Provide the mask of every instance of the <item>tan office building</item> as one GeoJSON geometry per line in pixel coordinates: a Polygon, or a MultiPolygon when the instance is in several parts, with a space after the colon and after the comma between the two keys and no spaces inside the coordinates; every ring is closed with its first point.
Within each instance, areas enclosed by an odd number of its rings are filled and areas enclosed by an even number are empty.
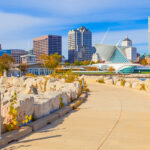
{"type": "MultiPolygon", "coordinates": [[[[59,53],[57,54],[62,55],[62,38],[61,36],[51,35],[48,35],[44,36],[36,38],[33,39],[33,54],[37,56],[37,58],[43,54],[50,55],[50,54],[59,53]]],[[[38,62],[38,59],[37,60],[38,62]]]]}

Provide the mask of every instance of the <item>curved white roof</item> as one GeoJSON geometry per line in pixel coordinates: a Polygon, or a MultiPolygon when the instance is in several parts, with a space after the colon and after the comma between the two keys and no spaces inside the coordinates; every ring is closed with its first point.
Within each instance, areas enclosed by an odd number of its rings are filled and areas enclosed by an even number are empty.
{"type": "Polygon", "coordinates": [[[116,48],[115,46],[107,45],[99,44],[95,44],[94,47],[95,45],[96,51],[100,56],[102,58],[107,61],[111,58],[116,48]]]}

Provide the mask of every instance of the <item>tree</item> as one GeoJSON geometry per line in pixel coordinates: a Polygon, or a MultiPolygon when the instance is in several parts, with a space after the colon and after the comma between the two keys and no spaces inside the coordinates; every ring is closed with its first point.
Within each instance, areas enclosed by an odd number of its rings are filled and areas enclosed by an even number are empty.
{"type": "Polygon", "coordinates": [[[114,72],[115,71],[114,67],[110,66],[108,70],[111,72],[114,72]]]}
{"type": "Polygon", "coordinates": [[[142,59],[140,62],[141,65],[147,65],[148,64],[146,59],[142,59]]]}
{"type": "Polygon", "coordinates": [[[80,66],[81,64],[77,59],[74,63],[75,66],[80,66]]]}
{"type": "Polygon", "coordinates": [[[39,57],[39,59],[41,60],[42,66],[45,68],[49,68],[47,69],[51,70],[57,67],[60,63],[62,56],[57,53],[53,54],[49,55],[49,56],[44,54],[39,57]]]}
{"type": "Polygon", "coordinates": [[[15,61],[13,57],[8,55],[9,54],[2,54],[4,55],[0,56],[0,72],[3,73],[4,73],[5,70],[6,72],[10,70],[9,69],[13,66],[12,65],[15,61]]]}
{"type": "Polygon", "coordinates": [[[99,60],[95,63],[101,63],[101,61],[99,60]]]}
{"type": "Polygon", "coordinates": [[[27,71],[28,65],[24,63],[21,63],[18,67],[21,72],[21,76],[23,72],[24,73],[27,71]]]}
{"type": "Polygon", "coordinates": [[[65,62],[65,66],[69,66],[70,64],[71,63],[65,62]]]}
{"type": "Polygon", "coordinates": [[[91,61],[89,60],[86,61],[85,59],[83,62],[82,60],[82,64],[85,65],[89,65],[91,61]]]}

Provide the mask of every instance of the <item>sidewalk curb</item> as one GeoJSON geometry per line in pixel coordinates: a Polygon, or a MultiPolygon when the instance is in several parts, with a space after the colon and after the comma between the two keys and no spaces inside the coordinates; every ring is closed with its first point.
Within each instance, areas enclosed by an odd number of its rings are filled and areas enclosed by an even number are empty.
{"type": "Polygon", "coordinates": [[[33,122],[32,122],[26,126],[24,127],[19,128],[21,129],[11,131],[6,133],[2,134],[2,139],[0,139],[0,148],[5,146],[11,142],[18,140],[18,139],[23,137],[43,127],[53,122],[59,118],[70,112],[74,109],[75,109],[80,106],[83,101],[84,101],[87,96],[87,93],[85,92],[83,92],[78,99],[73,102],[67,106],[66,106],[59,110],[54,113],[44,117],[33,122]]]}

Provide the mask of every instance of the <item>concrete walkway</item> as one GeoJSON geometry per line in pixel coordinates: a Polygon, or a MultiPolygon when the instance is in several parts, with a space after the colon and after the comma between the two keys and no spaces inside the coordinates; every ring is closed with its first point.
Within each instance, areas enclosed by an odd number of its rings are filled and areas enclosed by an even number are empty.
{"type": "Polygon", "coordinates": [[[81,105],[79,109],[76,110],[64,117],[34,133],[17,142],[11,144],[7,147],[2,149],[17,150],[102,150],[150,150],[150,95],[144,93],[139,91],[135,91],[131,89],[122,88],[113,86],[109,86],[102,84],[97,83],[93,80],[88,80],[89,87],[91,91],[89,94],[87,102],[81,105]]]}

